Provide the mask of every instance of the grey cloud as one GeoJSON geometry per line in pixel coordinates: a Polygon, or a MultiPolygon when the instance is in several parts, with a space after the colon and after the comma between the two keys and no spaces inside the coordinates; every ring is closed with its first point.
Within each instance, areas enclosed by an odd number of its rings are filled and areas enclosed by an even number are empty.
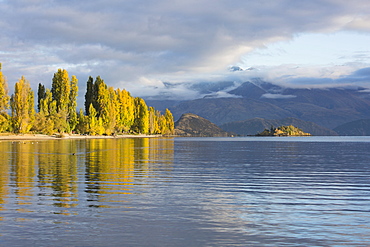
{"type": "Polygon", "coordinates": [[[363,19],[355,18],[360,13],[365,16],[370,14],[369,1],[356,1],[356,5],[350,1],[318,0],[287,1],[283,0],[271,1],[256,1],[168,0],[153,1],[143,0],[135,1],[101,0],[83,1],[9,0],[0,4],[2,36],[0,40],[3,70],[13,80],[24,74],[34,84],[41,82],[47,84],[53,74],[45,75],[61,67],[65,68],[72,74],[82,75],[79,82],[83,82],[90,75],[101,75],[108,84],[127,88],[143,94],[150,92],[141,86],[143,77],[152,80],[165,77],[181,78],[216,72],[238,61],[243,53],[278,39],[289,39],[295,34],[305,32],[337,31],[344,28],[364,31],[363,19]]]}

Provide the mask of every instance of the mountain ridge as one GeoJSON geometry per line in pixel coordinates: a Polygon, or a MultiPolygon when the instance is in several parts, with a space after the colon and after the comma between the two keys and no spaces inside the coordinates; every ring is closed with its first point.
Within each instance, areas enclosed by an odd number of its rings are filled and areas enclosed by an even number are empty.
{"type": "MultiPolygon", "coordinates": [[[[205,118],[218,125],[220,125],[231,122],[248,120],[253,118],[274,119],[281,119],[290,117],[314,123],[328,129],[333,129],[345,123],[357,120],[369,118],[370,114],[370,91],[363,87],[319,88],[292,88],[280,86],[272,83],[267,82],[258,78],[255,78],[243,83],[221,82],[211,86],[211,83],[204,83],[192,85],[192,89],[196,89],[198,93],[202,92],[203,97],[191,100],[177,101],[170,102],[167,106],[173,114],[175,119],[178,119],[182,114],[190,112],[205,118]],[[223,95],[227,95],[227,97],[218,97],[223,95]]],[[[154,104],[158,103],[159,101],[150,101],[154,104]]]]}

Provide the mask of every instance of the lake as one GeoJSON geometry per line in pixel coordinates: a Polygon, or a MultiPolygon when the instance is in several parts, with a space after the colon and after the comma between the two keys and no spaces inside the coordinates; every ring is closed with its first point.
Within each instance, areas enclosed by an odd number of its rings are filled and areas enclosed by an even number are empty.
{"type": "Polygon", "coordinates": [[[234,138],[151,138],[52,140],[34,141],[0,141],[0,246],[370,246],[370,137],[238,137],[234,138]]]}

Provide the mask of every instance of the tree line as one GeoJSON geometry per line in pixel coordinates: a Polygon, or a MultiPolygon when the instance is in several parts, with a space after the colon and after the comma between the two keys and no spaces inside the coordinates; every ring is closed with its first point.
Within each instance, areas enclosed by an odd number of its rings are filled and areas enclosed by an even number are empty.
{"type": "Polygon", "coordinates": [[[133,97],[128,91],[117,88],[109,87],[100,76],[94,78],[90,76],[87,82],[87,87],[85,97],[84,109],[77,111],[78,79],[74,76],[69,77],[67,70],[63,69],[59,69],[53,76],[51,89],[46,88],[40,83],[37,90],[37,113],[35,108],[34,93],[28,81],[23,75],[15,84],[14,92],[10,97],[8,94],[8,86],[5,78],[1,70],[1,63],[0,65],[0,133],[8,132],[17,134],[32,133],[48,134],[49,135],[56,133],[74,133],[94,135],[111,135],[127,133],[156,134],[161,134],[166,135],[173,134],[174,128],[174,122],[172,113],[166,108],[164,115],[153,107],[148,107],[143,99],[139,97],[133,97]]]}

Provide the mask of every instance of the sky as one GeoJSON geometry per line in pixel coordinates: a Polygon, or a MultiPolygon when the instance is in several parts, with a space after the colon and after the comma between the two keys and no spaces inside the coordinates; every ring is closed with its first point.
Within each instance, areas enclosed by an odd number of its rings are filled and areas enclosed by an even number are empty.
{"type": "Polygon", "coordinates": [[[201,82],[212,82],[232,80],[240,82],[256,77],[275,83],[295,87],[321,87],[345,85],[357,85],[370,89],[370,1],[366,0],[199,0],[92,0],[88,1],[54,0],[0,0],[0,60],[3,72],[7,79],[10,90],[23,74],[36,91],[39,82],[50,88],[53,75],[60,67],[79,79],[80,97],[84,96],[87,78],[99,76],[110,86],[129,90],[133,96],[147,97],[153,95],[165,95],[169,98],[187,99],[199,96],[186,85],[201,82]],[[230,72],[230,66],[239,66],[244,71],[230,72]],[[168,87],[165,82],[170,82],[172,86],[168,87]]]}

